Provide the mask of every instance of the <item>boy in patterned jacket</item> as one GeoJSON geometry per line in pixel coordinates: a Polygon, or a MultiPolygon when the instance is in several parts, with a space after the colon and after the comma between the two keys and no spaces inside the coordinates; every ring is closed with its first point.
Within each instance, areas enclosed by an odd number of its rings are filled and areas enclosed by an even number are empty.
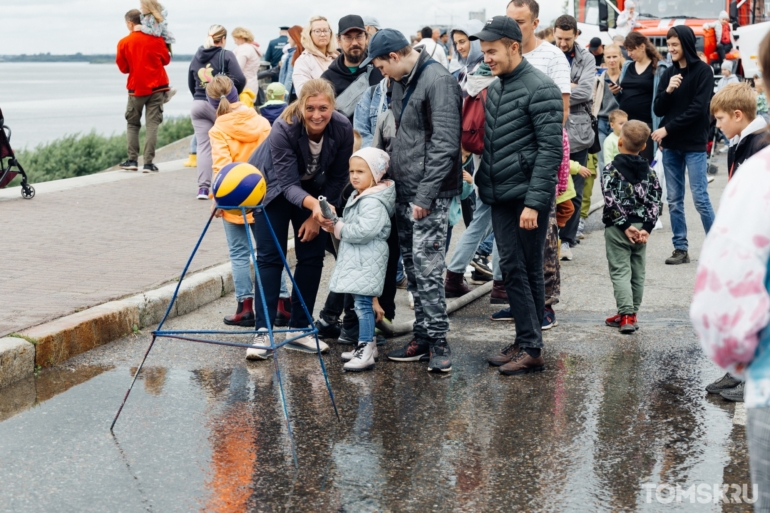
{"type": "Polygon", "coordinates": [[[618,142],[619,154],[602,171],[602,189],[604,201],[603,221],[606,227],[605,232],[606,252],[618,313],[605,321],[606,325],[620,328],[621,333],[627,334],[634,333],[637,328],[637,314],[642,300],[644,288],[647,240],[660,214],[662,206],[661,189],[658,178],[645,159],[639,155],[645,146],[651,131],[645,123],[638,121],[629,121],[622,128],[618,142]]]}

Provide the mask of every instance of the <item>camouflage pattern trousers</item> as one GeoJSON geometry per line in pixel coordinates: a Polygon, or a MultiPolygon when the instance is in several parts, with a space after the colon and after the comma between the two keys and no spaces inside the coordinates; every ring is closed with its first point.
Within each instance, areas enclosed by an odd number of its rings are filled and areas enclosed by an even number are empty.
{"type": "Polygon", "coordinates": [[[546,306],[552,306],[559,303],[560,297],[560,273],[559,250],[559,228],[557,224],[556,211],[556,205],[555,200],[551,202],[551,208],[548,221],[549,224],[544,247],[544,269],[545,303],[546,306]]]}
{"type": "Polygon", "coordinates": [[[444,338],[449,328],[446,306],[443,274],[445,269],[445,248],[448,224],[448,215],[451,198],[438,198],[434,201],[429,215],[419,220],[414,220],[411,203],[398,203],[396,209],[396,219],[404,269],[408,280],[407,289],[413,294],[414,302],[415,321],[413,330],[415,337],[427,341],[444,338]]]}

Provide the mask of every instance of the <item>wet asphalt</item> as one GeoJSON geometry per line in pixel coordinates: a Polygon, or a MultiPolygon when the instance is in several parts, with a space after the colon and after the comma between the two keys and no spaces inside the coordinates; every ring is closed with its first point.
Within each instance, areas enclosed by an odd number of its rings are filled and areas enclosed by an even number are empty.
{"type": "MultiPolygon", "coordinates": [[[[628,337],[602,325],[614,305],[600,230],[591,233],[575,251],[575,261],[564,263],[562,302],[557,308],[559,326],[545,334],[546,372],[510,379],[490,368],[484,359],[512,341],[513,324],[487,320],[498,309],[484,297],[452,315],[450,339],[454,360],[450,375],[429,375],[424,363],[394,363],[381,358],[373,373],[343,373],[338,355],[350,347],[333,344],[324,358],[340,415],[335,417],[317,356],[282,350],[277,353],[299,467],[295,467],[273,362],[245,362],[244,350],[163,339],[156,343],[112,435],[108,428],[152,335],[143,330],[0,390],[0,511],[195,511],[609,511],[751,511],[751,505],[692,501],[688,496],[666,504],[648,496],[645,484],[718,486],[750,483],[744,427],[733,424],[735,405],[706,395],[702,387],[722,374],[703,355],[686,315],[696,264],[674,268],[661,264],[670,251],[670,230],[655,232],[649,250],[648,287],[637,333],[628,337]]],[[[226,297],[189,315],[168,321],[167,327],[174,329],[222,329],[220,318],[233,308],[233,297],[226,297]]],[[[405,337],[390,340],[381,353],[407,342],[405,337]]],[[[410,315],[400,291],[399,318],[410,315]]],[[[694,233],[690,244],[700,247],[703,233],[694,233]]],[[[724,187],[721,176],[711,195],[724,187]]]]}

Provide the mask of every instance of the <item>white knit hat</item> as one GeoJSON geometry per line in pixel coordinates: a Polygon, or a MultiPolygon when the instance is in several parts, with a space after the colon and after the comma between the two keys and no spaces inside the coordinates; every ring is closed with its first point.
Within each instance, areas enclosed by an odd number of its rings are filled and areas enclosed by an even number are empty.
{"type": "Polygon", "coordinates": [[[371,147],[367,147],[359,150],[352,155],[351,158],[356,157],[363,159],[367,164],[373,176],[375,183],[379,183],[389,168],[390,157],[385,151],[371,147]]]}

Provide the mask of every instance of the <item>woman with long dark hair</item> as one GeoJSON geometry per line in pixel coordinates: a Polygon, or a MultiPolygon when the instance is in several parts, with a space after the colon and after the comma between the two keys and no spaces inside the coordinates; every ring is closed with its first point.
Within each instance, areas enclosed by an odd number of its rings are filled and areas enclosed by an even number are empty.
{"type": "MultiPolygon", "coordinates": [[[[353,148],[353,130],[348,118],[335,111],[335,95],[331,83],[323,79],[314,79],[306,82],[301,89],[298,100],[288,106],[279,119],[275,121],[268,140],[255,151],[249,161],[264,174],[267,184],[267,194],[263,201],[264,211],[255,213],[258,253],[257,262],[268,311],[269,318],[265,319],[261,295],[256,293],[255,302],[256,328],[265,328],[275,320],[283,263],[265,218],[266,213],[278,239],[281,251],[286,254],[289,224],[293,225],[297,263],[294,274],[295,281],[311,315],[320,282],[328,233],[320,228],[333,229],[331,222],[323,217],[318,198],[325,195],[333,206],[340,206],[342,190],[348,182],[348,164],[353,148]]],[[[289,328],[307,328],[314,322],[306,315],[293,288],[291,317],[288,324],[289,328]]],[[[304,336],[284,347],[307,352],[316,352],[315,336],[304,336]]],[[[256,345],[269,345],[266,332],[257,336],[256,345]]],[[[328,345],[319,341],[322,352],[328,350],[328,345]]]]}
{"type": "MultiPolygon", "coordinates": [[[[667,66],[655,47],[647,37],[638,32],[630,32],[625,40],[624,45],[631,60],[627,61],[623,66],[621,73],[619,86],[609,86],[612,93],[616,95],[620,110],[626,111],[629,120],[638,120],[646,123],[653,132],[659,127],[661,119],[654,114],[653,107],[660,75],[667,66]]],[[[654,159],[656,145],[650,137],[646,147],[640,154],[651,163],[654,159]]]]}

